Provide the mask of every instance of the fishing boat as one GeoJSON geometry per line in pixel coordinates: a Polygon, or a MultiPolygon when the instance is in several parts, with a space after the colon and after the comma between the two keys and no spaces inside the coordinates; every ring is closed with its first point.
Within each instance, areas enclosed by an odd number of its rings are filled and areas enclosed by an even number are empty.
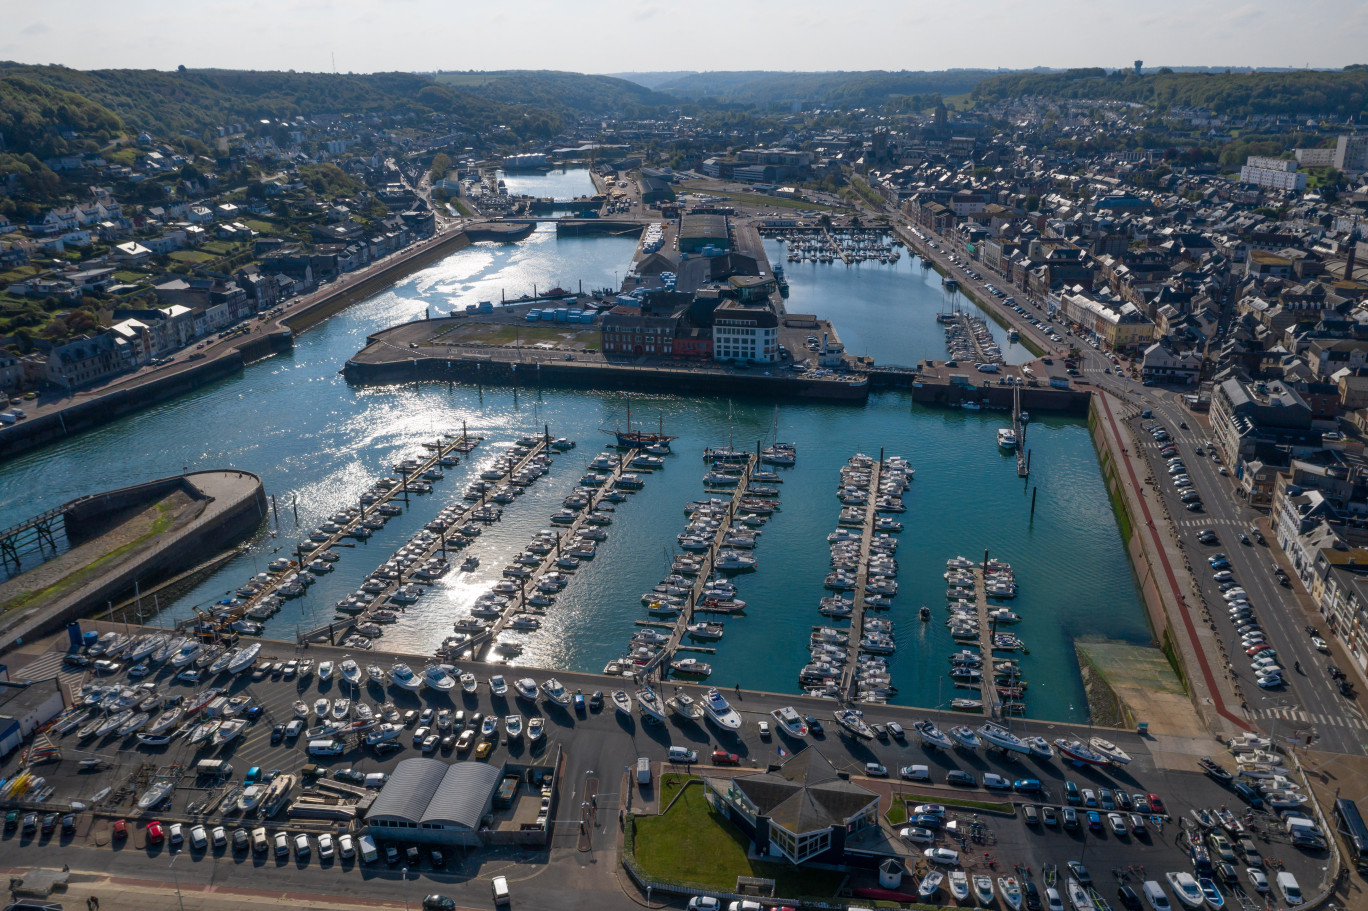
{"type": "Polygon", "coordinates": [[[706,693],[703,699],[703,706],[706,717],[722,729],[735,732],[740,730],[742,723],[741,717],[730,705],[717,689],[713,688],[706,693]]]}
{"type": "Polygon", "coordinates": [[[250,813],[258,807],[267,793],[268,785],[262,784],[253,784],[246,787],[237,798],[236,807],[239,812],[250,813]]]}
{"type": "Polygon", "coordinates": [[[993,746],[1012,752],[1027,754],[1031,753],[1031,748],[1027,743],[1004,727],[992,722],[988,722],[977,729],[979,736],[993,746]]]}
{"type": "Polygon", "coordinates": [[[962,870],[952,870],[948,872],[949,890],[953,898],[958,902],[962,902],[969,898],[970,886],[967,874],[962,870]]]}
{"type": "Polygon", "coordinates": [[[140,744],[150,747],[160,747],[168,745],[171,739],[170,735],[160,734],[154,734],[143,732],[137,734],[137,739],[140,744]]]}
{"type": "Polygon", "coordinates": [[[833,714],[835,719],[840,726],[857,738],[869,740],[874,738],[873,732],[863,719],[863,713],[859,710],[851,708],[837,709],[833,714]]]}
{"type": "Polygon", "coordinates": [[[216,747],[226,744],[236,738],[248,724],[247,719],[232,719],[221,723],[219,727],[214,733],[211,740],[211,746],[216,747]]]}
{"type": "Polygon", "coordinates": [[[138,809],[144,811],[152,810],[161,804],[170,794],[174,786],[174,780],[157,780],[139,799],[137,803],[138,809]]]}
{"type": "Polygon", "coordinates": [[[1013,911],[1021,911],[1023,895],[1019,881],[1013,876],[1002,876],[997,879],[998,893],[1002,896],[1004,904],[1013,911]]]}
{"type": "Polygon", "coordinates": [[[796,710],[790,706],[785,706],[771,712],[777,723],[777,727],[780,732],[796,738],[806,737],[809,731],[808,727],[796,710]]]}
{"type": "Polygon", "coordinates": [[[445,666],[438,664],[426,666],[423,673],[423,680],[427,687],[441,693],[448,693],[457,686],[457,680],[450,675],[445,666]]]}
{"type": "Polygon", "coordinates": [[[994,895],[992,878],[988,875],[979,873],[972,876],[972,885],[974,894],[980,907],[986,907],[992,904],[994,895]]]}
{"type": "Polygon", "coordinates": [[[618,690],[613,692],[611,698],[614,705],[618,712],[630,716],[632,712],[632,701],[630,696],[626,691],[618,690]]]}
{"type": "Polygon", "coordinates": [[[527,737],[529,742],[534,744],[538,742],[542,739],[544,732],[544,720],[540,717],[534,717],[529,720],[527,728],[527,737]]]}
{"type": "Polygon", "coordinates": [[[463,693],[470,694],[475,694],[478,689],[478,680],[474,674],[469,672],[463,672],[458,679],[463,693]]]}
{"type": "Polygon", "coordinates": [[[407,665],[402,663],[397,663],[392,666],[389,675],[392,683],[402,689],[412,692],[416,692],[422,689],[423,685],[422,677],[415,675],[407,665]]]}
{"type": "Polygon", "coordinates": [[[666,706],[671,712],[686,720],[693,721],[700,721],[704,716],[704,708],[690,696],[686,694],[681,693],[666,699],[666,706]]]}
{"type": "Polygon", "coordinates": [[[1191,874],[1184,872],[1166,872],[1165,876],[1174,894],[1182,904],[1191,909],[1200,909],[1206,901],[1200,886],[1196,880],[1191,874]]]}
{"type": "Polygon", "coordinates": [[[1007,451],[1014,451],[1017,447],[1017,438],[1014,430],[1010,428],[999,428],[997,431],[997,443],[1000,448],[1007,451]]]}
{"type": "Polygon", "coordinates": [[[516,696],[526,701],[535,703],[539,695],[539,691],[537,683],[533,678],[525,677],[515,681],[513,685],[516,696]]]}
{"type": "Polygon", "coordinates": [[[1066,884],[1066,893],[1075,911],[1096,911],[1095,906],[1085,888],[1080,884],[1076,878],[1068,877],[1066,884]]]}
{"type": "Polygon", "coordinates": [[[712,671],[710,664],[691,657],[670,661],[670,669],[675,673],[682,676],[705,677],[709,676],[712,671]]]}
{"type": "Polygon", "coordinates": [[[973,730],[966,725],[958,725],[949,730],[949,736],[954,740],[956,744],[970,750],[975,750],[982,746],[983,741],[973,730]]]}
{"type": "Polygon", "coordinates": [[[662,703],[658,695],[648,686],[640,686],[636,692],[636,697],[644,718],[648,718],[662,723],[666,721],[662,703]]]}
{"type": "Polygon", "coordinates": [[[547,699],[559,706],[566,707],[570,705],[572,696],[564,687],[558,679],[553,677],[548,679],[542,684],[541,688],[547,699]]]}
{"type": "Polygon", "coordinates": [[[1089,742],[1093,751],[1105,757],[1110,761],[1122,765],[1130,763],[1131,757],[1113,743],[1100,737],[1092,737],[1089,742]]]}
{"type": "Polygon", "coordinates": [[[524,725],[522,716],[518,714],[513,714],[505,717],[504,721],[505,733],[510,741],[520,739],[523,733],[524,725]]]}
{"type": "Polygon", "coordinates": [[[936,870],[932,870],[923,877],[918,887],[918,893],[919,897],[925,900],[931,898],[939,889],[944,879],[944,874],[936,870]]]}
{"type": "Polygon", "coordinates": [[[1062,755],[1073,762],[1092,765],[1107,765],[1111,760],[1088,748],[1081,741],[1063,738],[1054,740],[1054,745],[1062,755]]]}
{"type": "Polygon", "coordinates": [[[954,742],[947,736],[930,720],[921,720],[912,724],[913,732],[928,746],[948,750],[953,748],[954,742]]]}

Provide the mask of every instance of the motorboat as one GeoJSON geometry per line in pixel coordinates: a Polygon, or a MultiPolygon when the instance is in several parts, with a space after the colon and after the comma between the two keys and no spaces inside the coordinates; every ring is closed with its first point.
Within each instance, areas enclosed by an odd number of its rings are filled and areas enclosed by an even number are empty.
{"type": "Polygon", "coordinates": [[[1042,758],[1051,759],[1054,755],[1054,751],[1049,742],[1046,738],[1039,736],[1034,736],[1025,738],[1025,742],[1028,746],[1032,755],[1042,758]]]}
{"type": "Polygon", "coordinates": [[[508,685],[506,679],[501,675],[495,675],[490,678],[489,682],[492,695],[496,697],[504,697],[508,691],[508,685]]]}
{"type": "Polygon", "coordinates": [[[636,692],[636,697],[644,718],[648,718],[662,723],[666,721],[663,705],[658,695],[648,686],[640,686],[636,692]]]}
{"type": "Polygon", "coordinates": [[[623,714],[630,716],[632,712],[632,701],[630,695],[625,691],[621,690],[617,690],[612,693],[611,699],[617,711],[623,714]]]}
{"type": "Polygon", "coordinates": [[[973,730],[966,725],[958,725],[949,730],[949,736],[954,740],[956,744],[970,750],[975,750],[982,746],[983,741],[973,730]]]}
{"type": "Polygon", "coordinates": [[[1122,765],[1127,764],[1131,761],[1131,757],[1113,743],[1100,737],[1092,737],[1089,742],[1093,751],[1105,757],[1110,761],[1122,765]]]}
{"type": "Polygon", "coordinates": [[[159,806],[171,793],[174,787],[174,781],[167,779],[155,781],[138,800],[137,805],[138,809],[145,811],[152,810],[159,806]]]}
{"type": "Polygon", "coordinates": [[[740,731],[743,720],[716,688],[711,688],[702,699],[705,716],[719,727],[725,730],[735,732],[740,731]]]}
{"type": "Polygon", "coordinates": [[[396,663],[391,668],[389,674],[391,682],[402,689],[412,692],[417,692],[422,689],[424,683],[422,677],[415,675],[407,665],[402,663],[396,663]]]}
{"type": "Polygon", "coordinates": [[[313,712],[316,718],[321,719],[326,718],[329,713],[331,705],[330,700],[326,698],[320,698],[315,701],[313,712]]]}
{"type": "Polygon", "coordinates": [[[505,733],[509,740],[516,740],[521,738],[524,730],[524,725],[522,716],[518,714],[512,714],[505,717],[504,721],[505,733]]]}
{"type": "Polygon", "coordinates": [[[690,657],[675,660],[670,662],[669,667],[675,673],[682,676],[705,677],[709,676],[712,671],[711,665],[694,658],[690,657]]]}
{"type": "Polygon", "coordinates": [[[283,806],[296,780],[294,775],[288,774],[281,774],[272,779],[266,793],[262,799],[259,813],[261,817],[269,819],[283,806]]]}
{"type": "Polygon", "coordinates": [[[944,879],[944,874],[937,870],[931,870],[922,878],[918,888],[918,896],[924,900],[928,900],[932,898],[939,889],[944,879]]]}
{"type": "Polygon", "coordinates": [[[527,727],[527,738],[530,743],[537,743],[542,739],[544,731],[544,720],[540,717],[534,717],[529,720],[527,727]]]}
{"type": "Polygon", "coordinates": [[[1063,738],[1054,740],[1054,745],[1062,755],[1071,761],[1078,763],[1094,765],[1107,765],[1110,760],[1089,748],[1080,741],[1063,738]]]}
{"type": "Polygon", "coordinates": [[[915,734],[928,746],[948,750],[953,748],[954,742],[945,734],[930,720],[922,720],[913,723],[912,727],[915,734]]]}
{"type": "Polygon", "coordinates": [[[350,658],[346,658],[340,663],[339,670],[341,677],[349,684],[355,687],[359,687],[361,683],[362,671],[358,664],[350,658]]]}
{"type": "Polygon", "coordinates": [[[1066,893],[1075,911],[1096,911],[1096,907],[1088,892],[1076,878],[1069,877],[1066,884],[1066,893]]]}
{"type": "Polygon", "coordinates": [[[989,875],[980,873],[973,876],[972,881],[973,892],[979,907],[987,907],[992,904],[994,896],[993,884],[992,879],[989,875]]]}
{"type": "Polygon", "coordinates": [[[475,694],[478,689],[478,680],[474,674],[469,672],[463,672],[458,679],[463,693],[470,694],[475,694]]]}
{"type": "Polygon", "coordinates": [[[553,677],[543,682],[541,689],[547,699],[559,706],[566,707],[570,705],[572,696],[564,687],[558,679],[553,677]]]}
{"type": "Polygon", "coordinates": [[[1015,431],[1011,428],[999,428],[997,432],[997,442],[999,447],[1007,451],[1014,451],[1017,447],[1017,437],[1015,431]]]}
{"type": "Polygon", "coordinates": [[[1166,872],[1165,876],[1174,894],[1182,904],[1191,909],[1200,909],[1206,902],[1199,884],[1190,873],[1181,872],[1166,872]]]}
{"type": "Polygon", "coordinates": [[[1002,876],[997,879],[998,892],[1002,897],[1004,904],[1012,911],[1021,911],[1023,895],[1019,881],[1013,876],[1002,876]]]}
{"type": "Polygon", "coordinates": [[[441,693],[448,693],[457,686],[457,680],[450,675],[444,665],[434,664],[426,667],[423,673],[424,682],[427,687],[441,693]]]}
{"type": "Polygon", "coordinates": [[[704,716],[704,710],[702,706],[687,694],[680,693],[666,700],[666,707],[675,714],[688,721],[700,721],[704,716]]]}
{"type": "Polygon", "coordinates": [[[791,706],[785,706],[771,712],[777,723],[777,728],[780,732],[796,738],[802,738],[808,735],[809,730],[801,715],[791,706]]]}
{"type": "Polygon", "coordinates": [[[334,700],[330,714],[333,719],[340,721],[348,718],[351,710],[351,700],[345,697],[334,700]]]}
{"type": "Polygon", "coordinates": [[[374,745],[379,743],[398,739],[404,729],[401,724],[385,723],[366,733],[365,742],[369,745],[374,745]]]}
{"type": "Polygon", "coordinates": [[[977,729],[979,736],[991,745],[1008,751],[1026,754],[1031,753],[1031,748],[1027,743],[1004,727],[992,722],[988,722],[977,729]]]}
{"type": "Polygon", "coordinates": [[[221,746],[233,740],[244,730],[248,723],[247,719],[233,719],[222,722],[211,738],[211,745],[215,747],[221,746]]]}
{"type": "Polygon", "coordinates": [[[952,870],[948,872],[949,890],[953,898],[958,902],[962,902],[968,899],[970,892],[970,886],[967,874],[962,870],[952,870]]]}
{"type": "Polygon", "coordinates": [[[199,655],[201,648],[201,644],[196,640],[191,639],[185,642],[169,659],[170,663],[173,668],[181,668],[195,660],[199,655]]]}
{"type": "Polygon", "coordinates": [[[268,784],[253,784],[246,786],[239,796],[235,804],[238,811],[242,813],[250,813],[258,808],[268,789],[268,784]]]}
{"type": "Polygon", "coordinates": [[[292,710],[295,716],[307,719],[310,713],[309,705],[302,700],[295,700],[292,705],[292,710]]]}
{"type": "Polygon", "coordinates": [[[875,738],[872,730],[864,720],[861,710],[850,708],[837,709],[833,714],[835,720],[845,730],[857,738],[869,740],[875,738]]]}

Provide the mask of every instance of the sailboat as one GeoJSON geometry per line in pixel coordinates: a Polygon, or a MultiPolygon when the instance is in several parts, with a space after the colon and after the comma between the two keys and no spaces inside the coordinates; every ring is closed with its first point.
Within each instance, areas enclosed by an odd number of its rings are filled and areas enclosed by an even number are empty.
{"type": "Polygon", "coordinates": [[[655,433],[639,430],[635,431],[631,430],[631,412],[628,406],[627,413],[627,431],[603,429],[603,432],[615,435],[617,447],[626,449],[639,448],[650,446],[658,446],[668,449],[670,443],[678,437],[663,434],[663,413],[660,420],[660,430],[655,433]]]}

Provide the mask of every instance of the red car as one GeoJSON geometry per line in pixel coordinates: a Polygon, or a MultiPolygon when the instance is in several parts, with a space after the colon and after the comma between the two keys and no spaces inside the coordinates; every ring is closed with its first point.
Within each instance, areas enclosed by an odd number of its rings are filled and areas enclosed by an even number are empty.
{"type": "Polygon", "coordinates": [[[154,820],[147,825],[147,840],[149,845],[154,845],[159,844],[163,841],[164,835],[163,828],[160,822],[154,820]]]}
{"type": "Polygon", "coordinates": [[[1166,815],[1166,810],[1163,802],[1156,793],[1148,793],[1147,798],[1150,805],[1152,814],[1166,815]]]}
{"type": "Polygon", "coordinates": [[[127,825],[125,820],[119,819],[112,824],[112,836],[114,840],[121,840],[127,838],[127,825]]]}
{"type": "Polygon", "coordinates": [[[738,765],[740,760],[738,754],[730,753],[722,749],[715,749],[712,754],[712,761],[714,765],[738,765]]]}

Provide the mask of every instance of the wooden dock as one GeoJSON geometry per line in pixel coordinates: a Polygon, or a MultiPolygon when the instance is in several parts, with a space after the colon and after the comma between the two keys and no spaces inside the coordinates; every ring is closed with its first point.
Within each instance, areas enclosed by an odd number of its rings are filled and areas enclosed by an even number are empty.
{"type": "Polygon", "coordinates": [[[1029,476],[1030,466],[1026,448],[1026,422],[1022,421],[1021,394],[1021,386],[1013,386],[1013,429],[1017,440],[1016,453],[1017,472],[1018,477],[1025,478],[1029,476]]]}
{"type": "Polygon", "coordinates": [[[556,546],[532,569],[531,574],[521,579],[521,590],[514,605],[504,611],[489,630],[472,641],[471,647],[478,649],[482,643],[488,643],[491,651],[484,660],[494,660],[492,650],[510,621],[519,614],[545,615],[545,611],[526,604],[528,586],[534,586],[542,576],[551,571],[562,554],[561,541],[574,538],[585,525],[587,517],[602,503],[604,497],[630,468],[630,464],[642,451],[636,447],[621,454],[617,464],[608,477],[590,496],[588,506],[582,509],[571,524],[563,527],[563,533],[558,530],[556,546]]]}
{"type": "Polygon", "coordinates": [[[749,454],[743,471],[732,497],[725,520],[720,524],[702,562],[702,566],[687,597],[684,608],[676,620],[668,642],[651,660],[642,671],[647,676],[658,672],[658,679],[663,681],[664,673],[659,670],[661,665],[669,661],[679,648],[687,626],[694,621],[696,606],[700,597],[713,573],[717,555],[722,546],[723,539],[729,531],[741,501],[746,496],[751,475],[758,464],[758,455],[749,454]]]}
{"type": "MultiPolygon", "coordinates": [[[[333,548],[349,543],[343,540],[352,537],[365,519],[369,518],[380,507],[402,496],[407,505],[411,482],[420,479],[422,474],[437,466],[442,458],[458,451],[467,457],[472,449],[483,441],[484,437],[471,435],[463,430],[459,437],[439,437],[430,452],[411,473],[401,473],[400,480],[369,504],[360,503],[360,514],[322,542],[313,542],[307,559],[302,544],[296,546],[294,559],[290,568],[271,575],[270,582],[232,611],[219,616],[221,629],[241,619],[262,600],[275,594],[276,590],[293,574],[305,574],[308,561],[333,548]]],[[[178,622],[177,630],[193,625],[203,618],[196,616],[178,622]]],[[[325,633],[336,624],[319,628],[325,633]]]]}
{"type": "Polygon", "coordinates": [[[975,584],[974,588],[979,635],[979,645],[983,661],[983,670],[981,678],[981,696],[984,716],[996,720],[1002,717],[1001,701],[998,697],[993,672],[993,625],[988,615],[989,608],[985,586],[984,568],[976,566],[973,570],[975,584]]]}
{"type": "Polygon", "coordinates": [[[871,469],[865,520],[862,529],[859,559],[856,577],[856,588],[853,594],[853,608],[851,618],[851,634],[848,646],[848,659],[845,667],[842,687],[846,701],[853,701],[856,689],[856,672],[858,668],[859,643],[863,637],[866,608],[866,587],[868,579],[869,554],[878,512],[876,506],[883,463],[881,458],[874,462],[871,469]]]}

